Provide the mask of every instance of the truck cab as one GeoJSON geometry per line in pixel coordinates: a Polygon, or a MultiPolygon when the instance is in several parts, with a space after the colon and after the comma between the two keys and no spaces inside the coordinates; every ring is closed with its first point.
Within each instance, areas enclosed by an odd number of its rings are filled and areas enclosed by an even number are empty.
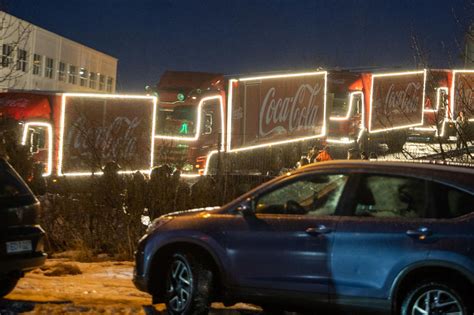
{"type": "Polygon", "coordinates": [[[183,176],[196,176],[205,172],[211,156],[220,150],[224,149],[224,120],[225,80],[223,75],[210,73],[175,71],[167,71],[162,76],[156,90],[159,99],[155,135],[155,165],[170,164],[181,170],[183,176]]]}
{"type": "Polygon", "coordinates": [[[332,104],[327,142],[335,147],[356,148],[362,151],[379,151],[379,144],[385,144],[389,151],[396,152],[402,150],[407,138],[407,132],[412,127],[423,126],[426,73],[426,69],[414,71],[385,73],[353,73],[349,72],[331,73],[328,101],[332,104]]]}

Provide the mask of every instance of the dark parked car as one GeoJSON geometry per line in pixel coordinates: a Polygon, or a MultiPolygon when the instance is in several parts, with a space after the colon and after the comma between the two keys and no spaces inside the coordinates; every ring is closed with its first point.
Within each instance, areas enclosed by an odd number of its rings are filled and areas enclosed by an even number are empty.
{"type": "Polygon", "coordinates": [[[38,201],[25,183],[10,165],[4,160],[0,158],[0,252],[0,297],[3,297],[12,291],[20,278],[27,272],[44,264],[47,255],[43,252],[43,244],[44,232],[37,223],[37,217],[40,205],[38,201]]]}
{"type": "Polygon", "coordinates": [[[266,183],[223,207],[170,214],[156,219],[138,245],[134,282],[139,289],[151,293],[155,302],[165,301],[170,314],[205,314],[210,301],[223,301],[227,306],[239,301],[254,303],[270,309],[278,307],[289,310],[317,309],[322,306],[340,310],[361,311],[365,314],[369,310],[397,314],[472,314],[474,285],[474,169],[418,163],[341,161],[314,164],[266,183]]]}

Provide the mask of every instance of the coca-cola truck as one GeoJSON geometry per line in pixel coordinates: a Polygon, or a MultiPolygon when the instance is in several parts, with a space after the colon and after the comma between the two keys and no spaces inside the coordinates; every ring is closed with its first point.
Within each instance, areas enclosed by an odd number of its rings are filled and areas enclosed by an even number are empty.
{"type": "Polygon", "coordinates": [[[362,73],[340,72],[329,75],[329,84],[335,87],[329,91],[329,96],[333,98],[327,142],[334,146],[357,147],[365,151],[376,151],[379,144],[385,143],[391,151],[400,151],[405,143],[410,128],[424,125],[425,86],[426,80],[426,70],[415,71],[384,73],[362,73]]]}
{"type": "Polygon", "coordinates": [[[225,77],[219,74],[168,71],[162,77],[157,88],[159,99],[157,122],[156,163],[172,163],[179,167],[185,176],[214,173],[221,167],[227,167],[234,172],[252,169],[262,172],[267,169],[293,166],[301,154],[307,152],[307,147],[300,144],[304,142],[312,144],[326,135],[326,104],[327,72],[323,71],[273,74],[269,75],[225,77]],[[279,165],[274,167],[265,162],[264,158],[268,159],[279,165]],[[287,157],[289,151],[293,157],[287,157]]]}
{"type": "Polygon", "coordinates": [[[120,173],[130,173],[137,170],[148,172],[153,168],[155,123],[157,99],[153,96],[113,95],[99,94],[22,92],[0,93],[0,116],[3,121],[13,121],[20,129],[18,141],[27,146],[36,161],[44,165],[44,176],[79,176],[95,174],[100,175],[108,162],[117,162],[121,168],[120,173]]]}
{"type": "MultiPolygon", "coordinates": [[[[433,139],[442,141],[453,140],[457,139],[457,133],[455,121],[460,111],[463,111],[470,122],[474,121],[474,96],[472,92],[474,87],[474,70],[436,70],[428,70],[428,78],[426,86],[426,98],[424,112],[424,122],[423,126],[412,128],[410,135],[416,137],[431,141],[433,139]]],[[[468,136],[472,137],[472,128],[470,128],[468,136]]]]}

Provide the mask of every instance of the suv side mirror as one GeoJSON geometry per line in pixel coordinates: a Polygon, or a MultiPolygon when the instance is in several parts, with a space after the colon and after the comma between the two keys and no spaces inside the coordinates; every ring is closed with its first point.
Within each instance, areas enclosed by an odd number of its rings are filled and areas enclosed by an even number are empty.
{"type": "Polygon", "coordinates": [[[237,212],[241,214],[245,217],[246,216],[254,216],[253,203],[253,201],[250,197],[243,202],[236,208],[237,212]]]}

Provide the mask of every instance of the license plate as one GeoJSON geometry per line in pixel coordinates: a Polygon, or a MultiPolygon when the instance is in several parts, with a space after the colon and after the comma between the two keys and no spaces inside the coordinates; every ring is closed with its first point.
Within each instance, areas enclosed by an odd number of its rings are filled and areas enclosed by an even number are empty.
{"type": "Polygon", "coordinates": [[[6,250],[7,254],[18,253],[27,252],[31,252],[32,250],[32,244],[31,240],[22,240],[24,241],[20,241],[6,242],[6,250]]]}

